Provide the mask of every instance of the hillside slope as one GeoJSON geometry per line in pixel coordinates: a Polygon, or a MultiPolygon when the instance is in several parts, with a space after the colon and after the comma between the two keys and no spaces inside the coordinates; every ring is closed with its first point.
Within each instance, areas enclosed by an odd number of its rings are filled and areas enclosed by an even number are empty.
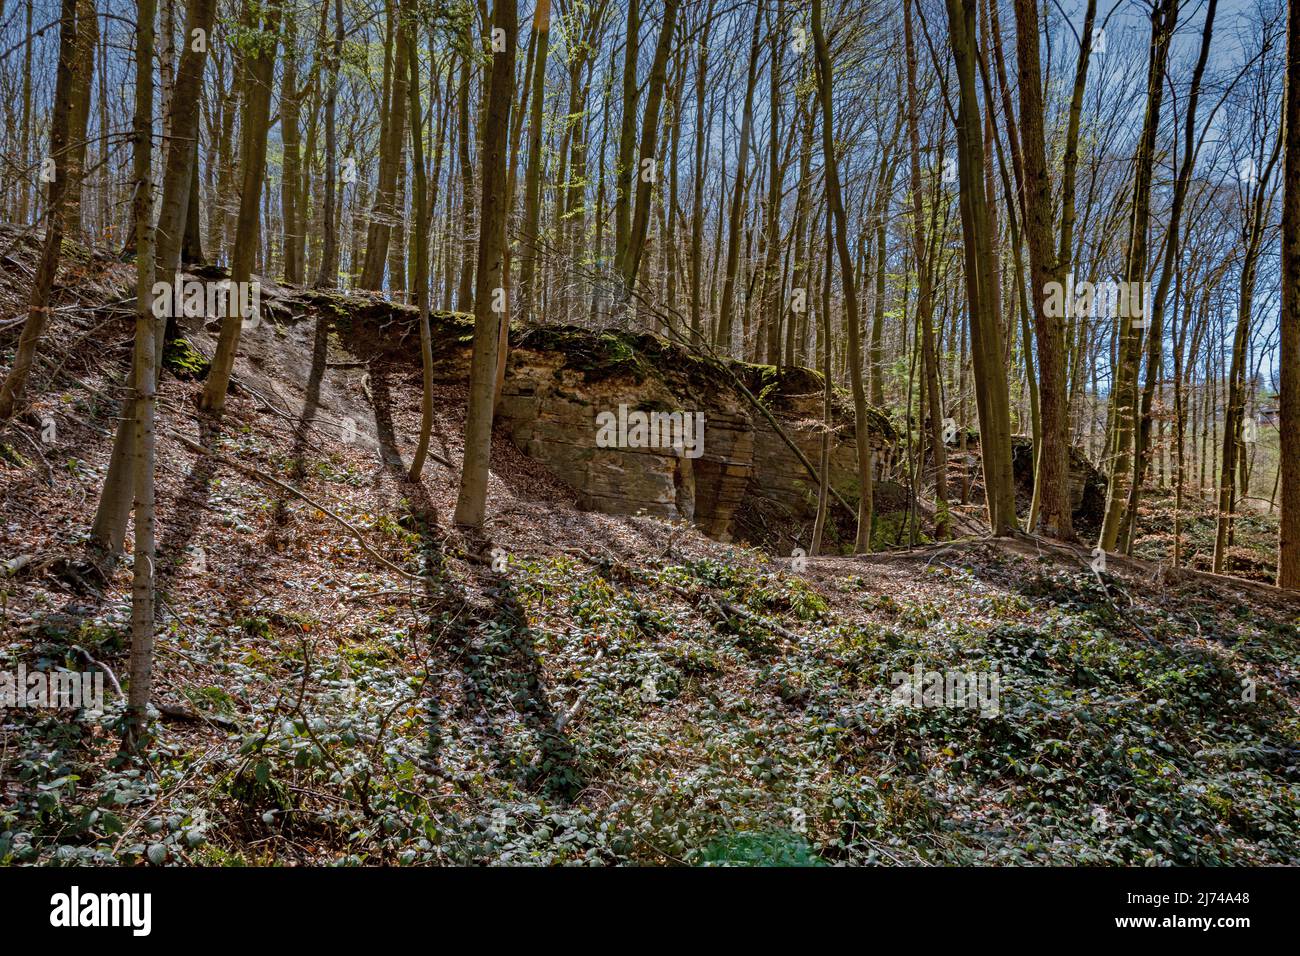
{"type": "MultiPolygon", "coordinates": [[[[103,715],[0,712],[0,862],[299,863],[1300,863],[1300,604],[1267,588],[1118,562],[1096,575],[1088,555],[1017,540],[979,540],[867,558],[788,559],[710,540],[683,521],[578,511],[574,493],[497,434],[485,537],[468,539],[452,526],[465,395],[456,385],[439,386],[432,460],[419,487],[403,481],[419,419],[419,381],[414,366],[361,377],[355,354],[304,325],[286,327],[274,353],[248,352],[220,426],[197,417],[198,382],[165,377],[159,482],[161,619],[155,689],[163,710],[147,773],[115,763],[116,702],[103,715]],[[327,353],[314,384],[301,357],[327,353]]],[[[0,666],[127,668],[130,569],[99,582],[79,560],[107,458],[130,322],[90,304],[55,333],[54,385],[37,390],[32,415],[0,432],[0,551],[11,564],[0,607],[0,666]],[[57,435],[43,443],[39,424],[53,418],[57,435]]]]}

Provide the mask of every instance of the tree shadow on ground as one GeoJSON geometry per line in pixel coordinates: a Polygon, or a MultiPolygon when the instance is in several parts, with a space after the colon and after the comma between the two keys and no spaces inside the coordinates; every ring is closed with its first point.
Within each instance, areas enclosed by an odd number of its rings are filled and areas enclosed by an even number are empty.
{"type": "Polygon", "coordinates": [[[401,453],[397,446],[396,432],[392,414],[391,365],[382,359],[371,363],[370,385],[374,422],[382,465],[398,482],[405,483],[407,476],[401,453]]]}
{"type": "MultiPolygon", "coordinates": [[[[493,580],[474,594],[447,567],[447,542],[438,530],[437,512],[423,483],[408,483],[406,469],[397,447],[392,412],[391,370],[386,363],[376,363],[371,372],[371,394],[383,468],[400,484],[407,513],[400,519],[418,538],[424,598],[430,612],[428,631],[437,671],[460,677],[460,700],[456,715],[465,726],[480,726],[497,775],[528,791],[541,791],[552,799],[569,801],[583,788],[575,750],[563,732],[556,730],[557,715],[551,703],[535,638],[509,579],[499,570],[484,570],[493,580]]],[[[427,695],[428,744],[426,758],[434,770],[439,769],[448,717],[438,687],[427,695]]],[[[483,539],[469,542],[483,555],[494,551],[490,541],[483,539]]],[[[490,559],[472,558],[470,563],[491,565],[490,559]]]]}
{"type": "MultiPolygon", "coordinates": [[[[204,525],[208,513],[213,480],[219,464],[209,456],[197,455],[185,477],[182,487],[176,498],[174,511],[169,517],[157,550],[158,558],[157,577],[159,590],[166,594],[183,565],[191,544],[204,525]]],[[[204,417],[199,419],[200,444],[211,449],[220,432],[219,421],[204,417]]]]}
{"type": "MultiPolygon", "coordinates": [[[[436,631],[435,651],[445,672],[459,675],[462,693],[457,715],[463,726],[479,726],[498,776],[529,792],[541,792],[551,799],[569,802],[583,789],[583,777],[574,745],[557,725],[559,716],[552,703],[537,645],[538,635],[530,628],[516,592],[505,572],[488,571],[492,579],[472,599],[446,574],[444,545],[431,538],[425,554],[424,573],[440,585],[428,589],[433,609],[431,631],[436,631]]],[[[436,698],[430,702],[429,757],[436,761],[443,742],[439,728],[446,716],[436,698]]]]}

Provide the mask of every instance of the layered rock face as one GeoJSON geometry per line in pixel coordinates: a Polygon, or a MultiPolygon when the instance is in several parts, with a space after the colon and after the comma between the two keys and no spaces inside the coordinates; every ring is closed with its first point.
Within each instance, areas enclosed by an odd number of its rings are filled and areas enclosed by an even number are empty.
{"type": "MultiPolygon", "coordinates": [[[[761,380],[746,383],[754,394],[761,394],[786,433],[810,462],[820,462],[824,412],[824,399],[821,377],[806,369],[773,370],[769,367],[743,366],[744,371],[761,380]]],[[[810,520],[815,516],[817,491],[809,473],[775,428],[759,413],[754,410],[755,443],[754,458],[761,480],[753,481],[749,494],[774,504],[795,520],[810,520]]],[[[837,405],[832,408],[833,428],[830,477],[833,487],[850,503],[859,497],[856,444],[851,406],[837,405]]],[[[869,428],[873,454],[873,480],[882,481],[892,468],[896,434],[884,414],[874,409],[869,412],[869,428]]]]}
{"type": "Polygon", "coordinates": [[[754,431],[748,415],[733,395],[724,391],[683,393],[666,380],[628,370],[605,376],[572,364],[572,356],[564,351],[530,348],[523,343],[512,350],[497,416],[523,453],[541,461],[578,492],[581,507],[612,514],[647,514],[693,521],[711,536],[726,537],[732,512],[744,494],[753,468],[754,431]],[[656,435],[637,435],[635,423],[656,414],[671,427],[656,429],[656,435]],[[601,420],[619,422],[633,421],[620,441],[616,427],[601,440],[601,420]],[[685,415],[703,415],[703,440],[683,423],[685,415]],[[683,448],[673,449],[673,441],[683,439],[683,448]]]}
{"type": "MultiPolygon", "coordinates": [[[[823,431],[821,377],[806,369],[781,370],[733,362],[724,370],[654,336],[543,326],[522,332],[512,343],[496,420],[525,454],[544,463],[577,492],[582,507],[613,514],[646,514],[691,522],[716,540],[731,540],[737,511],[750,496],[766,499],[796,518],[811,518],[816,506],[816,484],[790,447],[744,394],[744,388],[762,399],[787,434],[813,463],[818,462],[823,431]],[[682,433],[685,416],[702,416],[702,443],[689,428],[682,433]]],[[[398,362],[418,361],[413,316],[399,305],[383,316],[354,318],[346,336],[362,351],[398,362]]],[[[468,373],[471,324],[466,316],[439,313],[432,320],[436,376],[443,381],[464,381],[468,373]]],[[[856,457],[851,411],[838,404],[833,413],[831,481],[847,500],[857,500],[856,457]]],[[[892,455],[894,433],[883,415],[873,412],[870,425],[878,472],[886,469],[892,455]]]]}
{"type": "MultiPolygon", "coordinates": [[[[767,419],[748,401],[732,376],[652,337],[588,333],[575,330],[536,330],[523,336],[512,350],[498,413],[516,445],[530,456],[544,462],[579,493],[582,506],[608,513],[641,513],[691,521],[705,533],[719,540],[731,540],[736,511],[751,494],[776,502],[795,517],[810,517],[815,509],[816,488],[805,467],[767,419]],[[600,422],[632,417],[638,411],[647,416],[677,413],[703,416],[703,441],[699,448],[675,450],[662,436],[654,448],[631,439],[608,448],[600,439],[600,422]]],[[[737,363],[733,371],[753,394],[760,392],[785,432],[813,463],[819,459],[822,432],[820,378],[805,370],[776,377],[774,370],[737,363]]],[[[856,459],[851,426],[839,411],[833,436],[831,481],[851,501],[857,496],[856,459]]],[[[878,460],[883,466],[891,447],[887,422],[876,439],[878,460]]]]}

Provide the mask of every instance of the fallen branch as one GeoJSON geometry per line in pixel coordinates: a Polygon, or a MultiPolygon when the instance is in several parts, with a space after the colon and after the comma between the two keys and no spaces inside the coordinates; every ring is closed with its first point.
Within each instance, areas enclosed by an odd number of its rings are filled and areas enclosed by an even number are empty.
{"type": "Polygon", "coordinates": [[[125,696],[120,684],[112,670],[106,665],[92,657],[84,648],[77,646],[75,648],[80,654],[86,663],[101,670],[106,676],[113,691],[119,699],[125,696]]]}
{"type": "Polygon", "coordinates": [[[238,721],[221,714],[205,714],[180,705],[157,702],[153,704],[164,719],[169,719],[174,721],[211,724],[226,729],[238,730],[242,729],[238,721]]]}
{"type": "MultiPolygon", "coordinates": [[[[1179,568],[1128,555],[1106,552],[1107,567],[1115,567],[1155,579],[1162,575],[1166,581],[1184,581],[1246,591],[1261,598],[1294,606],[1300,599],[1300,591],[1282,588],[1259,581],[1185,568],[1179,568]]],[[[1092,562],[1093,553],[1084,546],[1055,541],[1029,532],[1017,532],[1013,537],[991,539],[1012,549],[1027,552],[1031,549],[1076,559],[1087,565],[1092,562]]]]}

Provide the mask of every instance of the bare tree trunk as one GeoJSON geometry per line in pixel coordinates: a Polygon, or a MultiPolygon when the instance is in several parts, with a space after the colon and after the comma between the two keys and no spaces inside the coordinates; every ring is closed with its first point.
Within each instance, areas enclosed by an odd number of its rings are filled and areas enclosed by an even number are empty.
{"type": "Polygon", "coordinates": [[[54,163],[54,179],[49,183],[46,233],[31,292],[28,315],[21,332],[12,367],[0,387],[0,420],[11,417],[24,392],[39,342],[49,317],[51,294],[60,259],[65,225],[65,202],[71,179],[68,162],[76,51],[78,47],[77,0],[61,0],[59,52],[49,146],[49,153],[54,163]]]}
{"type": "Polygon", "coordinates": [[[1282,288],[1281,325],[1282,344],[1279,364],[1281,384],[1280,423],[1281,448],[1280,453],[1281,512],[1277,584],[1281,587],[1300,589],[1300,7],[1293,4],[1289,7],[1285,123],[1285,143],[1281,278],[1282,288]]]}
{"type": "Polygon", "coordinates": [[[81,206],[87,149],[87,132],[96,49],[99,35],[95,0],[78,0],[77,19],[77,42],[73,67],[73,78],[69,125],[69,135],[67,165],[68,187],[65,216],[65,232],[79,240],[83,235],[81,206]]]}
{"type": "Polygon", "coordinates": [[[760,4],[756,9],[750,48],[746,90],[742,116],[735,177],[729,219],[726,264],[715,344],[726,354],[732,354],[733,318],[739,262],[740,243],[744,229],[743,220],[747,188],[746,179],[752,132],[753,103],[761,36],[762,8],[760,4]]]}
{"type": "Polygon", "coordinates": [[[691,276],[691,343],[698,346],[703,337],[703,316],[702,293],[703,270],[702,247],[704,223],[703,195],[704,191],[705,123],[705,102],[708,56],[708,44],[714,1],[710,0],[701,34],[696,73],[696,96],[694,165],[692,170],[693,196],[690,248],[691,276]]]}
{"type": "MultiPolygon", "coordinates": [[[[1050,294],[1049,283],[1066,281],[1052,254],[1052,190],[1047,168],[1039,43],[1039,20],[1036,0],[1015,0],[1024,198],[1024,230],[1029,252],[1034,324],[1038,348],[1040,441],[1034,491],[1038,506],[1038,527],[1048,536],[1067,541],[1074,540],[1069,473],[1069,413],[1066,371],[1064,315],[1051,315],[1047,305],[1050,294]]],[[[1070,116],[1072,139],[1067,140],[1067,162],[1071,160],[1078,133],[1077,103],[1081,100],[1096,0],[1089,0],[1070,116]]],[[[1067,191],[1064,206],[1072,218],[1073,198],[1067,191]]],[[[1066,187],[1072,190],[1072,170],[1066,187]]],[[[1068,231],[1072,225],[1068,216],[1064,228],[1068,231]]]]}
{"type": "Polygon", "coordinates": [[[648,231],[651,196],[655,183],[658,160],[656,156],[659,128],[659,118],[666,76],[668,58],[676,28],[676,20],[679,7],[678,0],[664,0],[664,15],[663,24],[656,48],[649,82],[636,174],[635,204],[625,252],[619,264],[625,295],[631,295],[634,290],[648,231]]]}
{"type": "Polygon", "coordinates": [[[802,127],[800,135],[799,184],[797,189],[793,233],[794,242],[790,284],[790,304],[785,345],[787,365],[799,365],[803,360],[806,343],[802,335],[802,327],[805,322],[813,290],[808,288],[811,272],[809,260],[812,254],[808,223],[811,218],[812,190],[811,162],[813,141],[814,114],[809,97],[805,95],[797,105],[796,120],[802,127]]]}
{"type": "MultiPolygon", "coordinates": [[[[248,22],[249,30],[260,30],[261,35],[256,54],[246,64],[246,90],[240,165],[243,178],[237,229],[232,257],[231,282],[236,290],[250,280],[258,244],[261,196],[265,172],[271,90],[281,10],[281,0],[270,0],[261,23],[248,22]]],[[[242,295],[235,293],[227,300],[230,307],[222,320],[217,346],[200,404],[204,410],[218,415],[223,409],[243,322],[242,295]]]]}
{"type": "Polygon", "coordinates": [[[830,290],[831,274],[833,270],[831,220],[828,214],[826,222],[825,253],[824,272],[819,312],[822,336],[826,343],[822,368],[823,386],[823,426],[820,449],[817,508],[809,551],[810,555],[816,556],[822,552],[823,535],[829,508],[830,488],[830,451],[834,428],[833,417],[832,349],[830,343],[830,290]]]}
{"type": "Polygon", "coordinates": [[[540,224],[542,141],[545,94],[545,75],[549,46],[551,7],[550,0],[538,0],[535,11],[533,29],[536,40],[533,68],[532,93],[524,206],[524,223],[521,244],[519,283],[520,320],[526,323],[531,321],[536,295],[534,286],[537,263],[540,224]]]}
{"type": "Polygon", "coordinates": [[[882,207],[875,224],[876,234],[875,245],[876,259],[875,278],[875,289],[869,349],[869,363],[871,368],[870,385],[871,403],[878,408],[885,404],[883,385],[884,372],[883,345],[886,287],[887,249],[888,236],[887,221],[882,207]]]}
{"type": "MultiPolygon", "coordinates": [[[[768,195],[764,230],[767,256],[763,265],[760,323],[760,338],[766,342],[765,355],[756,355],[755,359],[773,366],[781,365],[782,276],[780,267],[781,255],[781,216],[784,166],[781,161],[779,147],[783,140],[779,133],[782,112],[783,52],[785,45],[779,26],[769,26],[769,91],[768,195]]],[[[780,25],[784,20],[785,0],[777,0],[774,23],[780,25]]]]}
{"type": "Polygon", "coordinates": [[[475,329],[464,445],[464,461],[455,516],[458,525],[482,529],[489,472],[497,363],[501,323],[508,312],[504,268],[506,252],[506,208],[508,173],[506,151],[513,92],[518,31],[517,0],[496,0],[493,19],[494,31],[501,30],[503,49],[493,49],[482,150],[481,226],[475,288],[475,329]]]}
{"type": "Polygon", "coordinates": [[[622,82],[622,107],[615,171],[615,192],[614,215],[615,237],[615,267],[619,268],[625,256],[631,229],[631,212],[634,193],[633,178],[635,174],[636,118],[638,98],[637,67],[639,56],[640,0],[627,0],[627,15],[624,37],[625,43],[622,82]]]}
{"type": "Polygon", "coordinates": [[[871,530],[873,515],[872,458],[862,366],[858,301],[834,140],[832,75],[830,56],[822,24],[822,1],[813,0],[812,19],[822,115],[823,150],[829,210],[828,216],[833,217],[848,333],[847,340],[849,369],[854,403],[858,477],[860,488],[855,554],[871,551],[871,530]]]}
{"type": "MultiPolygon", "coordinates": [[[[1151,35],[1147,84],[1147,104],[1143,130],[1134,164],[1133,212],[1131,218],[1124,276],[1127,290],[1141,289],[1146,278],[1151,185],[1169,45],[1178,17],[1178,0],[1161,0],[1151,10],[1151,35]]],[[[1099,544],[1104,551],[1114,550],[1118,538],[1121,515],[1127,499],[1135,416],[1138,410],[1136,389],[1142,342],[1141,320],[1134,322],[1135,316],[1124,314],[1117,318],[1119,354],[1111,401],[1108,457],[1110,470],[1106,509],[1099,544]]]]}
{"type": "Polygon", "coordinates": [[[342,0],[334,0],[335,30],[333,48],[325,66],[328,75],[325,109],[325,158],[322,220],[323,246],[320,268],[314,283],[315,288],[333,288],[337,285],[339,269],[339,226],[335,211],[338,158],[336,124],[338,86],[344,34],[342,11],[342,0]]]}
{"type": "Polygon", "coordinates": [[[1205,16],[1200,53],[1190,81],[1189,97],[1184,126],[1184,155],[1174,186],[1160,279],[1151,302],[1151,315],[1144,317],[1149,321],[1147,377],[1137,416],[1138,422],[1134,440],[1133,470],[1125,516],[1122,521],[1120,541],[1126,554],[1131,552],[1136,526],[1138,505],[1146,469],[1156,383],[1162,363],[1165,301],[1172,283],[1180,250],[1180,224],[1184,203],[1196,157],[1195,124],[1200,85],[1208,58],[1218,0],[1209,0],[1205,16]]]}
{"type": "MultiPolygon", "coordinates": [[[[947,465],[937,355],[932,321],[933,309],[932,271],[929,252],[930,242],[925,229],[920,158],[919,113],[916,82],[917,60],[913,31],[910,0],[904,0],[904,25],[907,67],[907,119],[910,155],[913,245],[917,278],[917,320],[921,330],[922,363],[928,402],[929,432],[935,467],[935,536],[937,540],[946,540],[950,535],[946,480],[947,465]]],[[[879,187],[883,194],[886,184],[882,182],[879,187]]]]}
{"type": "MultiPolygon", "coordinates": [[[[31,159],[31,123],[33,83],[34,73],[32,61],[33,53],[33,18],[34,0],[26,0],[25,16],[22,103],[20,126],[20,165],[26,170],[29,166],[31,159]]],[[[22,226],[28,223],[30,197],[31,193],[25,174],[18,184],[17,222],[22,226]]],[[[58,95],[56,86],[56,111],[57,109],[58,95]]]]}
{"type": "Polygon", "coordinates": [[[136,315],[133,483],[135,500],[134,559],[132,590],[132,632],[129,687],[123,744],[125,749],[137,751],[145,741],[154,652],[154,585],[155,567],[154,492],[155,334],[156,324],[152,309],[154,266],[151,169],[152,163],[154,0],[137,0],[134,154],[137,292],[136,315]]]}
{"type": "Polygon", "coordinates": [[[993,308],[991,294],[993,278],[988,231],[987,201],[983,170],[984,154],[980,112],[975,89],[975,32],[976,0],[946,0],[950,44],[956,64],[959,87],[959,108],[957,124],[959,182],[967,297],[971,313],[970,330],[986,495],[991,531],[998,536],[1017,529],[1011,456],[1009,397],[1000,321],[993,308]]]}
{"type": "MultiPolygon", "coordinates": [[[[195,166],[203,76],[216,4],[214,0],[191,0],[188,10],[184,44],[175,81],[171,121],[156,237],[156,268],[163,281],[172,282],[179,268],[183,240],[187,228],[191,197],[191,184],[196,175],[195,166]]],[[[157,334],[155,338],[156,366],[160,366],[165,335],[157,334]]],[[[168,327],[174,328],[174,317],[169,317],[168,327]]]]}
{"type": "Polygon", "coordinates": [[[399,14],[400,23],[399,36],[407,47],[409,124],[412,131],[412,165],[414,200],[414,298],[419,311],[421,357],[423,374],[422,417],[418,447],[407,480],[418,482],[429,447],[434,410],[433,399],[433,363],[429,317],[430,305],[428,237],[427,178],[423,153],[418,50],[415,41],[416,24],[413,12],[406,7],[412,0],[403,0],[399,14]]]}
{"type": "MultiPolygon", "coordinates": [[[[1249,212],[1240,273],[1236,329],[1234,333],[1225,405],[1213,570],[1217,573],[1224,571],[1227,551],[1232,544],[1233,522],[1236,500],[1234,493],[1239,476],[1244,477],[1244,446],[1242,435],[1246,406],[1246,361],[1256,279],[1266,216],[1264,197],[1277,153],[1276,148],[1273,157],[1253,188],[1254,196],[1246,195],[1249,212]]],[[[1240,493],[1245,494],[1246,489],[1244,481],[1240,493]]]]}
{"type": "Polygon", "coordinates": [[[297,15],[291,6],[285,13],[285,55],[283,65],[280,103],[283,150],[283,172],[281,190],[281,203],[283,211],[283,274],[287,283],[301,283],[303,279],[301,250],[304,242],[303,213],[298,207],[301,173],[300,102],[301,92],[298,87],[297,15]]]}
{"type": "Polygon", "coordinates": [[[192,145],[193,157],[191,161],[191,169],[188,205],[181,251],[181,261],[188,264],[202,264],[205,260],[202,241],[200,201],[199,153],[198,132],[196,128],[195,141],[192,145]]]}
{"type": "MultiPolygon", "coordinates": [[[[166,153],[162,196],[156,229],[149,235],[149,244],[155,255],[155,275],[162,277],[161,281],[173,283],[179,271],[184,237],[190,230],[189,216],[196,215],[195,200],[198,125],[203,73],[215,10],[215,0],[195,0],[189,6],[183,48],[175,81],[171,130],[166,153]]],[[[109,464],[89,539],[91,559],[103,569],[111,569],[122,552],[140,451],[133,444],[138,423],[133,398],[123,403],[109,464]]],[[[153,336],[153,385],[160,382],[163,350],[168,331],[174,327],[174,316],[157,320],[153,336]]],[[[133,367],[132,375],[138,380],[139,372],[133,367]]]]}
{"type": "Polygon", "coordinates": [[[396,213],[396,185],[406,129],[406,47],[397,40],[395,0],[387,0],[390,18],[389,30],[391,55],[386,59],[387,98],[383,105],[384,112],[381,135],[378,182],[375,200],[367,230],[364,260],[358,284],[361,289],[378,290],[383,287],[389,245],[396,213]]]}
{"type": "MultiPolygon", "coordinates": [[[[475,204],[473,200],[474,179],[470,151],[470,121],[469,94],[471,82],[470,57],[468,51],[462,58],[458,96],[458,160],[462,185],[462,207],[461,230],[462,253],[456,307],[461,313],[474,310],[475,226],[475,204]]],[[[465,42],[472,42],[468,35],[465,42]]]]}

